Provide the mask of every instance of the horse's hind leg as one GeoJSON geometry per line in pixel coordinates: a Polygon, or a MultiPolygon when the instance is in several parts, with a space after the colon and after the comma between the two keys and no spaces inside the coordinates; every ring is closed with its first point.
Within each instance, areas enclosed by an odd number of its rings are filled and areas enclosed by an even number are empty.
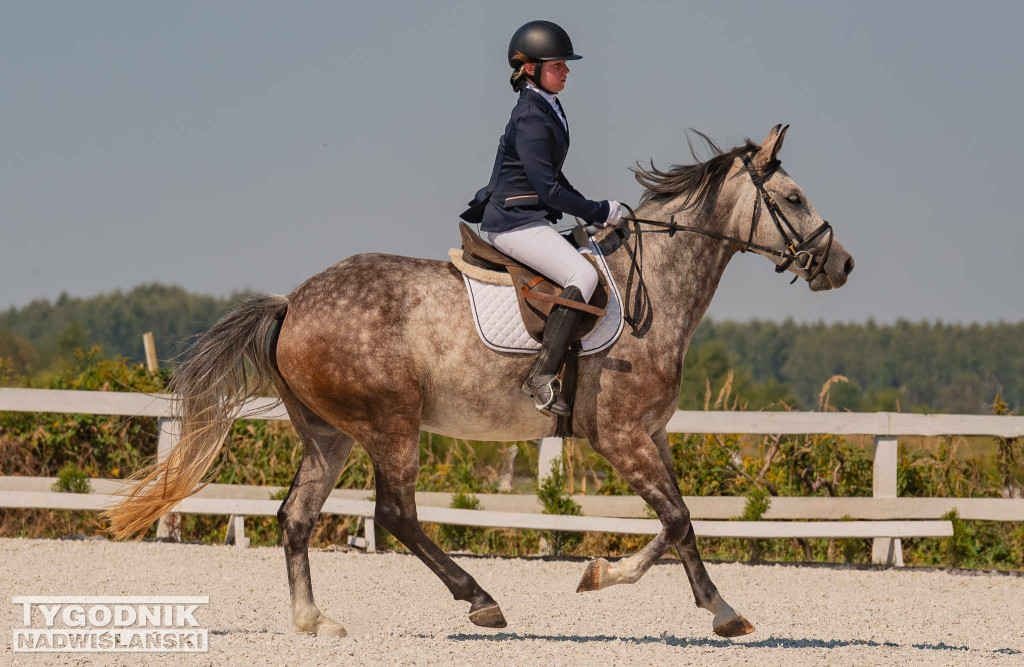
{"type": "Polygon", "coordinates": [[[415,501],[415,487],[419,469],[419,420],[404,420],[396,415],[390,415],[388,428],[366,438],[360,432],[360,442],[364,445],[374,464],[376,498],[375,521],[400,541],[438,576],[456,599],[471,603],[469,618],[475,625],[497,628],[505,627],[507,623],[497,603],[469,574],[460,567],[424,533],[418,522],[415,501]]]}
{"type": "Polygon", "coordinates": [[[283,399],[292,422],[303,443],[303,453],[300,465],[288,493],[277,514],[282,531],[291,600],[292,618],[297,630],[325,635],[344,637],[347,633],[343,626],[321,612],[314,602],[308,554],[309,543],[324,503],[337,482],[343,465],[350,453],[354,443],[353,439],[332,426],[311,411],[293,396],[286,395],[283,399]]]}
{"type": "Polygon", "coordinates": [[[721,636],[739,636],[753,631],[754,627],[724,602],[707,573],[697,549],[691,520],[671,468],[667,467],[660,447],[645,432],[622,433],[592,441],[595,451],[604,456],[658,515],[664,526],[658,535],[639,552],[612,564],[602,558],[589,563],[576,592],[598,590],[615,584],[634,583],[673,545],[677,545],[691,584],[696,604],[714,613],[713,630],[721,636]]]}

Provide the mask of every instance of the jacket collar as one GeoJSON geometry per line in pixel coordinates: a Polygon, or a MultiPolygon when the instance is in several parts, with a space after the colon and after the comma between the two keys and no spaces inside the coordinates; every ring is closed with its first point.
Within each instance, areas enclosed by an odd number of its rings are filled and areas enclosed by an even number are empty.
{"type": "Polygon", "coordinates": [[[567,119],[564,127],[558,113],[552,105],[543,95],[525,85],[520,92],[520,99],[524,98],[528,99],[536,104],[550,116],[558,128],[563,131],[567,143],[569,142],[568,123],[567,119]]]}

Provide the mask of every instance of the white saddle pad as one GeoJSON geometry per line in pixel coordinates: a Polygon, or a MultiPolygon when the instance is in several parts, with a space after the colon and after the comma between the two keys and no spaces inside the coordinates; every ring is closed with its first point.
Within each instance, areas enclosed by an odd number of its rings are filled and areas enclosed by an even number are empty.
{"type": "MultiPolygon", "coordinates": [[[[476,280],[464,274],[476,328],[484,344],[493,350],[528,354],[538,352],[542,345],[530,336],[522,319],[514,286],[490,284],[476,280]]],[[[588,240],[590,247],[579,251],[594,255],[609,287],[609,302],[606,309],[606,314],[599,322],[595,329],[582,339],[582,355],[592,354],[601,351],[615,342],[621,333],[623,326],[621,299],[604,257],[593,240],[588,240]]]]}

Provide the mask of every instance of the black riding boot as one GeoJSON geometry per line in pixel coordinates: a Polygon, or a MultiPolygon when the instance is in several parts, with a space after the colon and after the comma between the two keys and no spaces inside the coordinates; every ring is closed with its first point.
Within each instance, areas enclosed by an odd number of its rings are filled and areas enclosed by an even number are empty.
{"type": "MultiPolygon", "coordinates": [[[[542,348],[527,376],[522,387],[522,391],[536,400],[536,408],[542,412],[565,416],[569,415],[569,408],[561,396],[561,386],[557,376],[572,342],[572,335],[582,311],[555,304],[546,322],[543,334],[542,348]]],[[[560,293],[560,297],[582,303],[586,303],[579,288],[570,285],[560,293]]]]}

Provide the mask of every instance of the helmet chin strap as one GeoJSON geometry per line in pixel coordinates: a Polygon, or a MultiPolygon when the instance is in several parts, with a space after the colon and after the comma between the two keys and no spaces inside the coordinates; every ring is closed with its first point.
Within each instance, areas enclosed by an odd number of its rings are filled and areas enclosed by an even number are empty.
{"type": "Polygon", "coordinates": [[[541,82],[541,71],[544,64],[542,61],[535,64],[534,72],[532,75],[528,75],[529,80],[541,90],[552,95],[558,94],[543,86],[541,82]]]}

